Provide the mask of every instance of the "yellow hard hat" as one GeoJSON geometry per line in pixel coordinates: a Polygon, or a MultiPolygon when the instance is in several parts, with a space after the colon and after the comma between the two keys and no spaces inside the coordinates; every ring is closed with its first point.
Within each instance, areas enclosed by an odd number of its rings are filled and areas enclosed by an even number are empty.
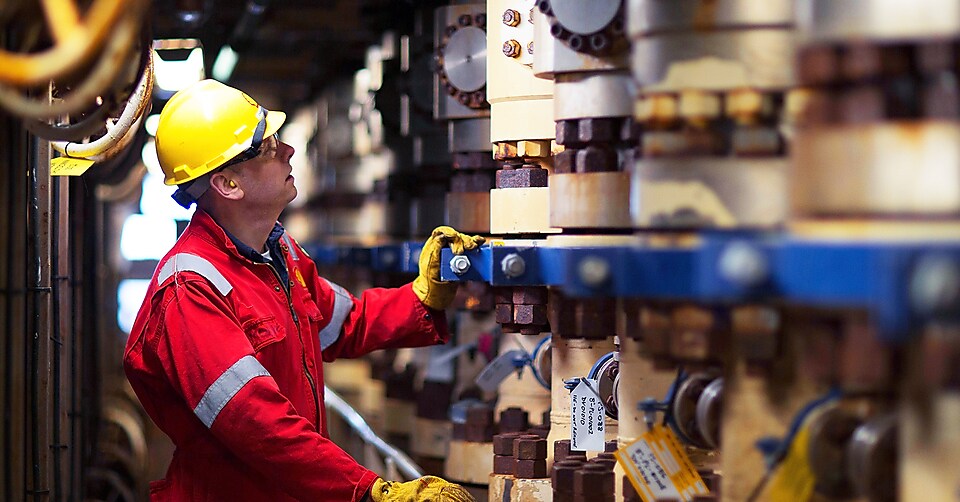
{"type": "Polygon", "coordinates": [[[242,154],[256,153],[262,139],[276,133],[286,119],[285,113],[266,110],[250,97],[241,91],[215,80],[208,79],[196,83],[177,92],[166,104],[161,112],[156,135],[157,154],[167,185],[179,185],[193,180],[210,172],[242,154]]]}

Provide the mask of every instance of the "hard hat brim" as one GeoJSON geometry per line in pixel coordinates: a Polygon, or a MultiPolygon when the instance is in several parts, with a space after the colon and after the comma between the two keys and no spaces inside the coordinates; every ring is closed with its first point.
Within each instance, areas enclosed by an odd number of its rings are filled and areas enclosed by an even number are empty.
{"type": "MultiPolygon", "coordinates": [[[[286,116],[286,112],[276,111],[271,111],[267,110],[266,115],[266,122],[264,132],[264,138],[268,137],[276,133],[282,126],[285,122],[286,116]]],[[[202,173],[179,182],[167,176],[164,181],[164,184],[170,186],[175,186],[192,181],[218,168],[218,167],[224,163],[219,163],[217,166],[202,173]]]]}
{"type": "Polygon", "coordinates": [[[284,123],[286,118],[286,113],[279,111],[269,111],[268,109],[266,117],[266,125],[264,133],[264,139],[276,133],[284,123]]]}

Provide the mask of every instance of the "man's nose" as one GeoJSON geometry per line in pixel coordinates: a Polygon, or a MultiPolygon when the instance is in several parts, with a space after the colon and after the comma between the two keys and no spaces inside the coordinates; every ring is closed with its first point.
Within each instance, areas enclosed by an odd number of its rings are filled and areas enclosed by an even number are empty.
{"type": "Polygon", "coordinates": [[[279,154],[281,159],[285,162],[289,162],[296,150],[290,145],[283,142],[279,142],[279,154]]]}

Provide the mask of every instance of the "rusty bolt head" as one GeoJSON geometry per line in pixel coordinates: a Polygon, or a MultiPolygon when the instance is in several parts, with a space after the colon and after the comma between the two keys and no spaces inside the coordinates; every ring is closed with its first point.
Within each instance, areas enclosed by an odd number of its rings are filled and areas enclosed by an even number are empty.
{"type": "Polygon", "coordinates": [[[555,490],[561,492],[572,493],[574,490],[574,474],[584,463],[579,460],[565,460],[554,463],[552,474],[552,484],[555,490]]]}
{"type": "Polygon", "coordinates": [[[607,493],[613,493],[614,489],[614,474],[604,466],[596,464],[586,464],[574,473],[574,493],[586,494],[607,493]]]}
{"type": "Polygon", "coordinates": [[[486,14],[484,13],[477,13],[474,18],[474,22],[476,26],[482,29],[486,29],[486,14]]]}
{"type": "Polygon", "coordinates": [[[513,9],[508,9],[504,11],[502,19],[504,25],[512,27],[517,27],[520,23],[520,13],[513,9]]]}
{"type": "Polygon", "coordinates": [[[568,174],[576,172],[576,159],[578,150],[570,148],[567,148],[554,156],[554,174],[568,174]]]}
{"type": "Polygon", "coordinates": [[[619,162],[616,150],[607,146],[590,145],[587,148],[577,151],[575,168],[577,173],[606,172],[612,172],[617,170],[619,162]]]}
{"type": "Polygon", "coordinates": [[[487,425],[494,423],[494,413],[492,409],[484,406],[475,406],[468,409],[466,416],[468,424],[487,425]]]}
{"type": "Polygon", "coordinates": [[[527,459],[515,459],[514,475],[518,478],[523,479],[534,479],[547,477],[546,459],[531,460],[527,459]]]}
{"type": "Polygon", "coordinates": [[[511,299],[514,304],[531,305],[546,305],[547,303],[548,291],[546,287],[528,286],[524,287],[518,287],[513,289],[511,299]]]}
{"type": "Polygon", "coordinates": [[[458,17],[458,24],[463,27],[469,26],[471,25],[473,21],[473,17],[471,15],[467,14],[463,14],[458,17]]]}
{"type": "Polygon", "coordinates": [[[547,310],[547,305],[530,305],[518,304],[514,306],[514,314],[513,323],[520,325],[546,325],[548,321],[547,310]]]}
{"type": "Polygon", "coordinates": [[[529,426],[529,417],[528,412],[517,407],[510,407],[500,412],[499,422],[501,431],[506,432],[511,432],[515,431],[520,432],[525,431],[529,426]]]}
{"type": "Polygon", "coordinates": [[[579,126],[577,120],[560,120],[555,122],[556,134],[556,140],[557,144],[569,146],[580,143],[579,134],[579,126]]]}
{"type": "Polygon", "coordinates": [[[523,460],[545,460],[547,456],[547,451],[546,440],[536,435],[524,435],[515,439],[513,445],[513,454],[515,458],[523,460]]]}
{"type": "Polygon", "coordinates": [[[578,134],[580,142],[610,142],[617,138],[619,131],[619,119],[603,117],[601,118],[589,118],[578,120],[578,134]]]}
{"type": "Polygon", "coordinates": [[[517,40],[511,39],[503,43],[502,50],[503,54],[508,57],[513,58],[519,57],[521,53],[522,47],[520,43],[517,40]]]}
{"type": "Polygon", "coordinates": [[[509,303],[505,303],[501,304],[497,304],[495,308],[495,312],[496,322],[500,324],[507,324],[512,323],[514,317],[513,310],[513,305],[509,303]]]}
{"type": "Polygon", "coordinates": [[[503,455],[512,456],[514,452],[514,440],[524,434],[517,432],[508,432],[495,435],[493,438],[493,450],[495,455],[503,455]]]}
{"type": "Polygon", "coordinates": [[[496,173],[496,188],[517,188],[544,187],[548,186],[548,173],[546,169],[536,166],[532,168],[524,167],[516,169],[504,170],[498,170],[496,173]]]}
{"type": "Polygon", "coordinates": [[[495,474],[502,474],[513,475],[515,466],[515,458],[511,455],[494,455],[494,464],[493,466],[495,474]]]}

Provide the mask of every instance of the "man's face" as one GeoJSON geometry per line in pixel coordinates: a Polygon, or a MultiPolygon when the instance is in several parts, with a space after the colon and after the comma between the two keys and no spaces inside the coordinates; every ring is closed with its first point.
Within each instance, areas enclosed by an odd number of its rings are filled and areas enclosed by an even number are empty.
{"type": "Polygon", "coordinates": [[[294,179],[291,174],[292,168],[289,161],[294,152],[293,147],[279,141],[278,136],[274,135],[264,139],[262,143],[257,157],[228,168],[234,171],[237,175],[237,181],[244,193],[243,200],[252,205],[279,213],[297,196],[297,190],[294,184],[294,179]]]}

